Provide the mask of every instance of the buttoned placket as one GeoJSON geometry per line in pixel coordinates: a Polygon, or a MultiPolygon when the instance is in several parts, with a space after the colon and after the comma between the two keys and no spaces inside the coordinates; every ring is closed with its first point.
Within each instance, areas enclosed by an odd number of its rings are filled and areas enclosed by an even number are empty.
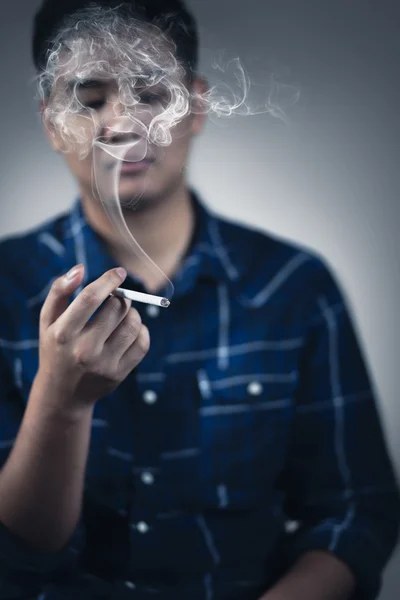
{"type": "Polygon", "coordinates": [[[147,555],[150,557],[156,533],[156,510],[159,494],[158,482],[160,451],[159,445],[160,441],[158,434],[152,435],[152,431],[156,432],[162,421],[160,415],[163,384],[162,375],[162,366],[164,357],[163,340],[164,336],[162,316],[166,317],[158,307],[151,305],[142,305],[139,309],[143,323],[149,328],[151,341],[150,348],[144,360],[136,368],[136,387],[137,395],[135,411],[134,436],[134,464],[132,472],[132,476],[134,483],[134,493],[131,504],[130,525],[132,548],[143,556],[147,555]]]}

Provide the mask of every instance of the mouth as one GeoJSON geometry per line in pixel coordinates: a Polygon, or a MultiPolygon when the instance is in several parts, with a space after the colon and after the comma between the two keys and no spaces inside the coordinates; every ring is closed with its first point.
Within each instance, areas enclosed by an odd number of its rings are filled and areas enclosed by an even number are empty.
{"type": "Polygon", "coordinates": [[[140,161],[134,162],[123,161],[121,167],[120,171],[121,175],[125,175],[141,173],[147,171],[154,162],[154,160],[146,158],[140,161]]]}

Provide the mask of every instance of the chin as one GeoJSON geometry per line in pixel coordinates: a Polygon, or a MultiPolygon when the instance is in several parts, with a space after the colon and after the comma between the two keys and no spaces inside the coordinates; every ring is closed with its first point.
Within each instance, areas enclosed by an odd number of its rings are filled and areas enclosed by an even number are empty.
{"type": "Polygon", "coordinates": [[[179,186],[182,183],[178,177],[163,178],[145,177],[140,176],[136,178],[130,178],[124,181],[120,181],[119,192],[120,204],[122,208],[137,210],[142,210],[165,201],[179,186]]]}
{"type": "Polygon", "coordinates": [[[120,194],[120,204],[122,209],[138,211],[143,210],[156,203],[158,197],[148,191],[150,190],[144,190],[140,191],[136,190],[135,192],[120,194]]]}
{"type": "Polygon", "coordinates": [[[127,205],[134,204],[142,198],[147,198],[152,197],[154,193],[151,185],[149,181],[141,180],[142,181],[137,180],[137,181],[128,182],[124,182],[120,185],[119,190],[119,197],[122,205],[127,205]]]}

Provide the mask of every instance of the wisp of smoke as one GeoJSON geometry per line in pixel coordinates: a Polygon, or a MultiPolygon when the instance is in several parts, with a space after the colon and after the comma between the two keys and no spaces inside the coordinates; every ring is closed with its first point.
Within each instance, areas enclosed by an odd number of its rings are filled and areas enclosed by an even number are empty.
{"type": "Polygon", "coordinates": [[[165,278],[166,285],[165,296],[170,299],[174,290],[172,283],[135,240],[125,222],[118,192],[122,161],[138,162],[142,160],[152,146],[170,146],[172,139],[172,130],[191,113],[205,112],[220,117],[268,113],[285,121],[285,114],[273,100],[270,92],[262,106],[250,107],[249,100],[250,81],[238,58],[224,65],[216,64],[214,68],[230,73],[236,85],[216,84],[201,94],[189,85],[184,65],[176,59],[174,42],[155,25],[137,19],[122,17],[118,10],[93,5],[75,13],[60,27],[48,54],[46,67],[38,77],[38,89],[44,106],[43,121],[62,138],[64,152],[75,152],[82,160],[93,152],[94,179],[99,197],[108,216],[123,240],[146,263],[148,268],[165,278]],[[101,110],[85,101],[83,92],[94,82],[112,85],[112,97],[101,110]],[[105,127],[124,143],[112,143],[103,135],[105,127]]]}

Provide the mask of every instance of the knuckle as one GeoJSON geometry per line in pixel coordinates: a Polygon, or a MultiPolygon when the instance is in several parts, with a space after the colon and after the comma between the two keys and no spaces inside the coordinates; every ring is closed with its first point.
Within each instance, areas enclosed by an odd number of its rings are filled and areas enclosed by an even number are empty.
{"type": "Polygon", "coordinates": [[[108,286],[112,285],[113,288],[119,287],[121,283],[121,279],[117,273],[115,269],[112,269],[106,272],[105,272],[101,278],[104,284],[108,286]]]}
{"type": "Polygon", "coordinates": [[[124,324],[123,333],[123,335],[130,338],[134,337],[136,338],[138,334],[139,328],[137,324],[133,322],[128,322],[124,324]]]}
{"type": "Polygon", "coordinates": [[[41,314],[43,314],[46,310],[47,305],[51,300],[52,299],[54,300],[59,298],[59,297],[63,296],[63,288],[61,280],[61,278],[56,278],[52,283],[47,294],[44,304],[42,305],[41,314]]]}
{"type": "Polygon", "coordinates": [[[120,379],[118,375],[118,370],[116,365],[111,361],[106,361],[98,365],[98,369],[97,373],[99,377],[100,377],[105,381],[112,384],[119,383],[120,379]]]}
{"type": "Polygon", "coordinates": [[[58,326],[54,328],[53,332],[53,336],[54,340],[57,344],[61,346],[66,344],[68,340],[67,337],[66,333],[63,328],[58,326]]]}
{"type": "Polygon", "coordinates": [[[78,347],[74,349],[73,354],[74,359],[76,364],[81,367],[86,368],[90,367],[92,363],[92,353],[89,352],[87,348],[83,347],[78,347]]]}
{"type": "Polygon", "coordinates": [[[80,294],[81,301],[85,306],[90,307],[97,306],[95,305],[99,304],[100,300],[98,296],[94,290],[88,289],[84,289],[80,294]]]}
{"type": "Polygon", "coordinates": [[[109,308],[113,313],[117,313],[117,314],[121,313],[121,311],[125,309],[124,305],[121,301],[121,299],[115,296],[113,296],[109,298],[108,303],[107,303],[109,308]]]}
{"type": "Polygon", "coordinates": [[[139,314],[135,311],[130,311],[127,315],[124,321],[124,330],[129,336],[133,336],[137,337],[140,331],[141,325],[141,319],[139,314]]]}
{"type": "Polygon", "coordinates": [[[138,345],[141,352],[145,355],[149,351],[150,347],[150,337],[148,328],[146,326],[142,325],[138,339],[138,345]]]}
{"type": "Polygon", "coordinates": [[[119,284],[121,283],[121,279],[120,277],[114,269],[109,273],[109,278],[113,284],[119,284]]]}
{"type": "Polygon", "coordinates": [[[52,293],[59,294],[60,294],[63,288],[62,281],[63,281],[63,277],[59,277],[55,279],[54,280],[50,286],[50,290],[52,293]]]}
{"type": "Polygon", "coordinates": [[[119,384],[121,381],[122,377],[121,377],[119,372],[115,369],[107,373],[106,377],[107,381],[111,383],[112,384],[119,384]]]}

